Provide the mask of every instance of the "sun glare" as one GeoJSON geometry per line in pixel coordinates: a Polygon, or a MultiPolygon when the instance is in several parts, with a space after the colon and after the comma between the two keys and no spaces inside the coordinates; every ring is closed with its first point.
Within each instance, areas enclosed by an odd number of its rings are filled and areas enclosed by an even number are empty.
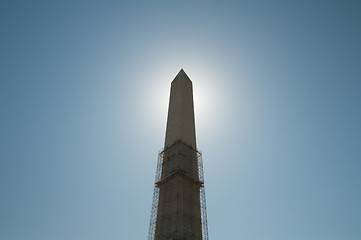
{"type": "Polygon", "coordinates": [[[143,112],[141,122],[145,121],[150,128],[149,130],[154,131],[153,126],[159,130],[165,130],[167,115],[169,100],[171,82],[181,69],[183,68],[186,73],[192,81],[193,85],[193,95],[194,101],[197,136],[201,134],[203,138],[211,138],[219,134],[217,126],[221,126],[227,111],[225,102],[227,101],[226,90],[220,79],[221,73],[214,72],[214,68],[220,70],[220,67],[216,68],[211,64],[207,65],[205,59],[190,58],[184,59],[180,58],[173,62],[169,61],[159,62],[154,62],[145,72],[148,74],[142,76],[141,72],[139,77],[146,80],[142,86],[141,94],[140,98],[145,105],[139,107],[139,111],[144,111],[144,106],[146,107],[145,116],[143,112]]]}

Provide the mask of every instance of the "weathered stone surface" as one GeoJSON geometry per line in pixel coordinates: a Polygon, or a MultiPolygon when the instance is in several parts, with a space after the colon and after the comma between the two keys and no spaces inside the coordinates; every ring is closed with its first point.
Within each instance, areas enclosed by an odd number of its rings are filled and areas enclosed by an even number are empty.
{"type": "Polygon", "coordinates": [[[172,82],[171,86],[171,90],[168,113],[167,125],[165,141],[165,147],[168,147],[178,140],[180,140],[196,149],[195,123],[194,116],[193,93],[192,82],[183,70],[180,71],[172,82]]]}
{"type": "Polygon", "coordinates": [[[155,237],[156,240],[168,240],[172,239],[183,240],[202,240],[202,235],[201,215],[200,202],[200,190],[201,184],[198,180],[198,169],[197,158],[194,113],[192,83],[183,70],[181,70],[172,82],[166,133],[164,157],[163,161],[161,181],[156,184],[160,188],[155,237]]]}

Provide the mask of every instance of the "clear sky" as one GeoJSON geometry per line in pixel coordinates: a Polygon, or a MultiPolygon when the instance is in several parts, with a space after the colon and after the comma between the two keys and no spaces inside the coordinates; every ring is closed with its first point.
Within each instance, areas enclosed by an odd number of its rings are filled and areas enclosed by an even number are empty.
{"type": "Polygon", "coordinates": [[[170,83],[180,69],[184,69],[193,82],[195,98],[198,148],[203,151],[210,239],[271,240],[361,240],[361,2],[356,0],[322,1],[204,1],[10,1],[1,0],[0,8],[0,240],[138,240],[147,238],[157,154],[163,148],[170,83]]]}

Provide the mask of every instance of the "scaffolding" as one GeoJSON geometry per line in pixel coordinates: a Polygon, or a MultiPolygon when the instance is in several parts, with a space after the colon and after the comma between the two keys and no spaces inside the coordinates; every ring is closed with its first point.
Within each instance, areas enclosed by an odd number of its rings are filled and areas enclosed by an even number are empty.
{"type": "Polygon", "coordinates": [[[208,240],[208,225],[207,218],[206,203],[205,190],[204,179],[203,164],[202,153],[198,151],[197,152],[198,172],[199,177],[199,181],[202,182],[202,185],[200,189],[200,204],[201,212],[202,232],[202,240],[208,240]]]}
{"type": "MultiPolygon", "coordinates": [[[[155,232],[156,228],[157,212],[158,208],[159,192],[159,187],[155,184],[153,193],[153,197],[151,214],[149,230],[148,235],[148,240],[154,240],[155,232]]],[[[161,175],[163,160],[164,150],[158,154],[158,158],[156,172],[155,179],[155,183],[159,182],[161,179],[161,175]]]]}
{"type": "MultiPolygon", "coordinates": [[[[149,229],[148,236],[148,240],[154,240],[155,238],[156,223],[157,219],[157,215],[159,196],[159,192],[160,190],[157,184],[161,179],[162,166],[163,162],[164,154],[165,149],[158,154],[158,158],[155,179],[155,184],[153,194],[152,208],[151,213],[149,229]]],[[[199,182],[201,182],[200,195],[201,220],[202,228],[202,240],[209,240],[208,233],[207,213],[206,208],[205,186],[204,182],[203,161],[201,152],[195,149],[192,149],[196,151],[197,155],[198,174],[199,182]]]]}

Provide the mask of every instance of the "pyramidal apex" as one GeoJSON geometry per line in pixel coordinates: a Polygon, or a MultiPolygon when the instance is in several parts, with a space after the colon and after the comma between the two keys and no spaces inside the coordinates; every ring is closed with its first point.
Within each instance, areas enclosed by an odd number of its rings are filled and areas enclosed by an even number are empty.
{"type": "Polygon", "coordinates": [[[183,69],[182,67],[181,69],[176,76],[173,81],[177,80],[178,79],[187,80],[191,82],[190,78],[188,76],[183,69]]]}

